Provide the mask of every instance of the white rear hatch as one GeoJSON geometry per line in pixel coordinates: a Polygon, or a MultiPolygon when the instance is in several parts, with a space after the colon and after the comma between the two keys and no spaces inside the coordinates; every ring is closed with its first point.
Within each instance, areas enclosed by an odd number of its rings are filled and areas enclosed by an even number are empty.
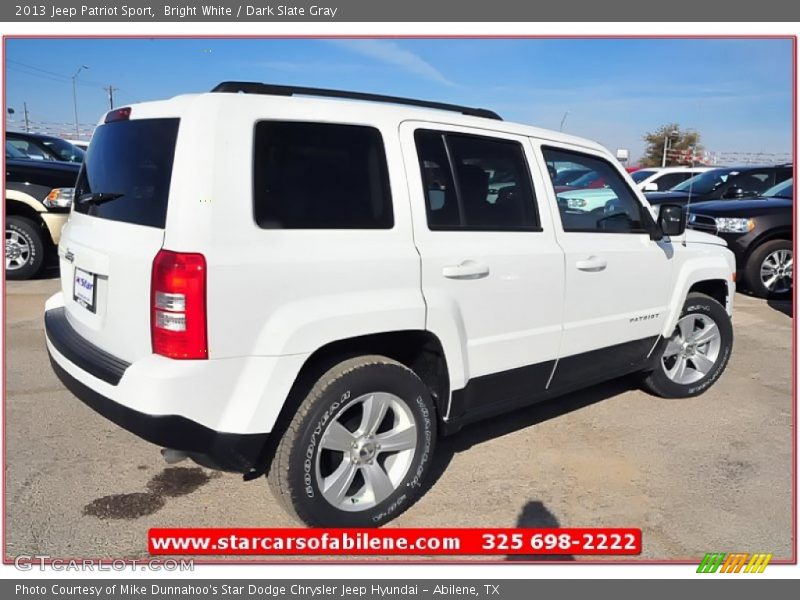
{"type": "Polygon", "coordinates": [[[116,115],[119,119],[100,125],[96,130],[77,182],[73,212],[63,231],[59,248],[62,288],[68,320],[75,330],[86,340],[117,357],[132,362],[151,353],[150,312],[150,284],[153,259],[163,245],[179,118],[129,118],[124,109],[116,115]]]}

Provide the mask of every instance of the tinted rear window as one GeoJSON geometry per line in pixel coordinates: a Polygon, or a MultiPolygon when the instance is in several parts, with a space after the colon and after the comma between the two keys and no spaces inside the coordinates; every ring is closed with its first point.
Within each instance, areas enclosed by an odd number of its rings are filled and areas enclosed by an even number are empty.
{"type": "Polygon", "coordinates": [[[316,123],[263,121],[256,125],[255,135],[254,180],[254,216],[259,227],[271,229],[383,229],[393,227],[392,207],[384,148],[380,133],[373,127],[316,123]]]}
{"type": "Polygon", "coordinates": [[[75,211],[99,218],[164,229],[179,119],[142,119],[115,122],[99,126],[94,134],[76,185],[76,201],[84,194],[122,194],[118,198],[100,204],[75,202],[75,211]]]}

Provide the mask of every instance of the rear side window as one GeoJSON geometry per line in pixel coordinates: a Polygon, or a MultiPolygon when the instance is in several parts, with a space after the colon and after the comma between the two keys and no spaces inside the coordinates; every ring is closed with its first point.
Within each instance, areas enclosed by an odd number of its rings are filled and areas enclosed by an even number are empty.
{"type": "Polygon", "coordinates": [[[256,125],[254,164],[254,217],[258,226],[267,229],[390,229],[393,225],[392,205],[384,147],[379,131],[373,127],[335,124],[263,121],[256,125]]]}
{"type": "Polygon", "coordinates": [[[99,126],[94,132],[90,149],[87,153],[76,184],[75,211],[99,218],[159,228],[165,227],[169,192],[179,120],[174,118],[159,119],[144,119],[114,122],[99,126]],[[90,194],[105,199],[96,201],[80,202],[90,194]]]}
{"type": "Polygon", "coordinates": [[[425,194],[428,225],[431,230],[466,230],[487,231],[540,230],[530,176],[522,147],[515,141],[469,135],[422,130],[414,133],[425,194]]]}
{"type": "MultiPolygon", "coordinates": [[[[655,174],[655,171],[641,169],[631,173],[630,175],[634,182],[638,184],[655,174]]],[[[562,182],[557,180],[559,179],[555,178],[551,181],[555,185],[559,185],[566,184],[569,182],[562,182]]]]}
{"type": "Polygon", "coordinates": [[[668,190],[694,176],[697,173],[668,173],[654,180],[658,185],[658,191],[664,191],[668,190]]]}

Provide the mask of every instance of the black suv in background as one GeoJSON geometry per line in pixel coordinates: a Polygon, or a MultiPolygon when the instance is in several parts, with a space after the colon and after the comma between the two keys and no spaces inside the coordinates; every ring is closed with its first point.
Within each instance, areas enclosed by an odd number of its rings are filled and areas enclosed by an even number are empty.
{"type": "Polygon", "coordinates": [[[789,179],[767,190],[762,197],[744,200],[703,202],[691,205],[688,214],[688,227],[713,233],[725,239],[736,257],[737,269],[748,289],[759,297],[791,298],[793,279],[793,253],[792,248],[793,220],[793,180],[789,179]]]}
{"type": "Polygon", "coordinates": [[[665,203],[685,205],[691,203],[713,200],[726,200],[758,197],[774,186],[792,177],[792,164],[767,166],[746,166],[717,168],[697,175],[679,184],[667,192],[653,192],[644,194],[652,206],[665,203]]]}

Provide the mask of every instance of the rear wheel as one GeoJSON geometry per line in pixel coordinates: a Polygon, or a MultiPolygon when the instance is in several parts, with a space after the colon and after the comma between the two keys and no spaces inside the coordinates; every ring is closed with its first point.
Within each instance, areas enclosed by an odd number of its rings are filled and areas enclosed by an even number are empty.
{"type": "Polygon", "coordinates": [[[681,398],[695,396],[703,392],[717,380],[726,367],[733,344],[733,333],[730,318],[724,308],[714,298],[698,293],[689,293],[680,317],[673,333],[663,348],[653,371],[645,376],[644,385],[647,390],[659,396],[669,398],[681,398]]]}
{"type": "Polygon", "coordinates": [[[381,356],[367,356],[344,361],[331,369],[320,378],[301,405],[278,446],[269,474],[270,487],[289,513],[308,525],[336,527],[376,527],[393,519],[413,504],[422,492],[422,484],[433,454],[436,432],[434,410],[428,389],[413,372],[401,364],[381,356]]]}
{"type": "Polygon", "coordinates": [[[45,249],[44,240],[41,228],[34,222],[28,218],[16,216],[7,216],[5,228],[5,258],[6,278],[14,280],[24,280],[35,276],[41,269],[44,259],[45,249]]]}
{"type": "Polygon", "coordinates": [[[745,277],[748,288],[757,296],[763,298],[791,298],[793,282],[793,253],[792,242],[788,240],[773,240],[763,244],[754,250],[750,256],[745,267],[745,277]]]}

